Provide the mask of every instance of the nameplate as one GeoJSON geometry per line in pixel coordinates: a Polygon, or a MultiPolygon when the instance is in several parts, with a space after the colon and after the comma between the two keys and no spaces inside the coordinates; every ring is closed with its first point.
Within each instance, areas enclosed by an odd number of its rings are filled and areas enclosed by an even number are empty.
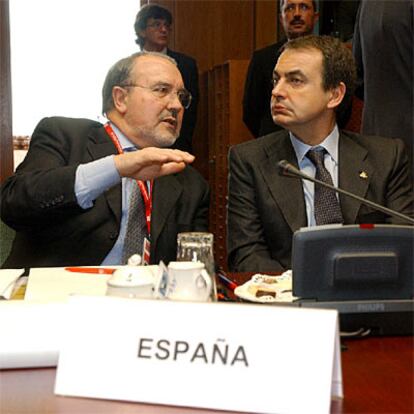
{"type": "Polygon", "coordinates": [[[129,299],[109,297],[86,297],[76,296],[71,298],[67,306],[67,329],[62,340],[54,393],[61,395],[141,402],[168,405],[263,413],[302,413],[306,412],[329,413],[331,394],[342,398],[342,383],[339,348],[337,311],[274,306],[220,303],[198,303],[129,299]]]}

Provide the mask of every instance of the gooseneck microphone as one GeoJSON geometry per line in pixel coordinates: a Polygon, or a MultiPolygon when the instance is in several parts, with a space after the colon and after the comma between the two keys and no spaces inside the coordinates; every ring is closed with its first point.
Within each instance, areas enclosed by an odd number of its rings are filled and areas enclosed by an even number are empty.
{"type": "Polygon", "coordinates": [[[279,172],[283,175],[294,178],[299,178],[314,182],[315,183],[321,185],[341,194],[343,194],[361,202],[362,203],[371,207],[376,210],[380,211],[387,214],[391,216],[397,217],[414,225],[414,219],[408,216],[397,211],[393,210],[371,201],[356,195],[352,193],[342,189],[331,185],[307,175],[302,172],[286,160],[282,160],[278,162],[279,172]]]}

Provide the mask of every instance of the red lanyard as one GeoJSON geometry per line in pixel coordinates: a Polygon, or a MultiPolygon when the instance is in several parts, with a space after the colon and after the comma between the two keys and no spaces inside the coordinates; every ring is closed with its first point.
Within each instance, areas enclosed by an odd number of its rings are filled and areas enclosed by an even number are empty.
{"type": "MultiPolygon", "coordinates": [[[[149,192],[147,190],[147,186],[143,181],[139,180],[135,180],[141,192],[144,202],[145,206],[146,224],[147,222],[148,237],[150,237],[151,222],[152,202],[152,196],[153,180],[150,181],[149,192]]],[[[115,146],[119,154],[121,154],[124,152],[120,144],[119,140],[110,123],[106,123],[104,126],[105,129],[115,146]]]]}

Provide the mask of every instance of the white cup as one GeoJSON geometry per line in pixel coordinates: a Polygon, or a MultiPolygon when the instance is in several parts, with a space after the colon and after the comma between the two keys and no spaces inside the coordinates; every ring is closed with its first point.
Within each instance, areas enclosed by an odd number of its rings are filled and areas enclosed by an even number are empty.
{"type": "Polygon", "coordinates": [[[107,290],[106,294],[109,296],[114,296],[132,298],[147,298],[145,299],[153,298],[154,282],[154,278],[147,270],[146,266],[124,266],[124,267],[117,269],[107,283],[107,290]]]}
{"type": "Polygon", "coordinates": [[[215,267],[213,250],[214,238],[213,233],[201,232],[185,232],[177,234],[177,261],[187,261],[200,262],[204,263],[206,271],[210,276],[212,284],[211,295],[211,301],[217,301],[217,292],[215,276],[215,267]]]}
{"type": "Polygon", "coordinates": [[[166,298],[174,300],[191,301],[209,301],[212,289],[212,282],[211,278],[207,272],[203,263],[199,262],[170,262],[168,266],[168,277],[165,296],[166,298]]]}

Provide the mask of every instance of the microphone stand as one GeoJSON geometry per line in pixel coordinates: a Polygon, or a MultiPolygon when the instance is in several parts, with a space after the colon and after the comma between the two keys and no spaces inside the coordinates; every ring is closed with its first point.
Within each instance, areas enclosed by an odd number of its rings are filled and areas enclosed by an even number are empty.
{"type": "Polygon", "coordinates": [[[388,215],[397,217],[414,225],[414,219],[406,215],[399,212],[380,205],[371,201],[356,195],[352,193],[324,182],[316,179],[305,174],[291,164],[285,160],[278,161],[278,165],[283,175],[293,178],[301,178],[315,183],[321,185],[341,194],[343,194],[361,202],[362,203],[371,207],[388,215]]]}

